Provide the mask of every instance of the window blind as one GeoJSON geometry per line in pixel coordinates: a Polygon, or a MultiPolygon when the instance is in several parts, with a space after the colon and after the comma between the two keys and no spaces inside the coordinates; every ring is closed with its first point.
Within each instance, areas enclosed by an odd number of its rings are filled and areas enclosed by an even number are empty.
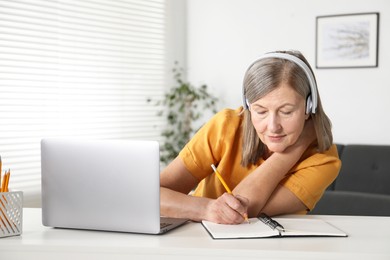
{"type": "Polygon", "coordinates": [[[40,206],[40,139],[47,137],[71,137],[101,139],[160,139],[160,130],[165,121],[156,115],[158,108],[147,102],[147,98],[158,99],[163,96],[165,86],[165,0],[35,0],[0,0],[0,153],[4,169],[11,169],[10,189],[24,191],[24,206],[40,206]]]}

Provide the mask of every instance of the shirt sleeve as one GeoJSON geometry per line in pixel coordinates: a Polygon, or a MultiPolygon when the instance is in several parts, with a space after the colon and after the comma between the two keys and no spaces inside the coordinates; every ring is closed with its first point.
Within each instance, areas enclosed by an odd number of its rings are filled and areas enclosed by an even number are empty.
{"type": "Polygon", "coordinates": [[[183,161],[187,169],[195,177],[200,181],[212,173],[211,164],[220,162],[227,152],[231,151],[232,147],[235,143],[234,141],[239,133],[237,130],[240,126],[241,123],[238,110],[224,109],[212,117],[194,136],[185,146],[179,154],[179,156],[183,161]]]}
{"type": "Polygon", "coordinates": [[[306,206],[308,210],[312,210],[317,202],[319,201],[327,187],[335,180],[338,175],[341,165],[340,159],[338,158],[337,149],[334,144],[329,150],[323,153],[316,153],[297,164],[290,172],[281,183],[285,187],[295,194],[306,206]]]}

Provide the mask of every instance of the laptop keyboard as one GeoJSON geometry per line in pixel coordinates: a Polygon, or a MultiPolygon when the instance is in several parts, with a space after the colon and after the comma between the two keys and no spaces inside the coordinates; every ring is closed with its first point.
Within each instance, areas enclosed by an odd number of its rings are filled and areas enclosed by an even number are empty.
{"type": "Polygon", "coordinates": [[[173,224],[171,223],[165,222],[161,222],[160,224],[160,228],[165,228],[173,224]]]}

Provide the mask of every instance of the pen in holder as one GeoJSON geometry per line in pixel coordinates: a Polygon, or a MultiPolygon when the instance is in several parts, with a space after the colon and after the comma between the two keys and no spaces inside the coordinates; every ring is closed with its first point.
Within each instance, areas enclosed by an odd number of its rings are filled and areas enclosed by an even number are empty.
{"type": "Polygon", "coordinates": [[[12,236],[21,235],[22,231],[22,220],[23,206],[22,208],[23,200],[23,192],[19,191],[14,192],[0,192],[0,238],[12,236]]]}

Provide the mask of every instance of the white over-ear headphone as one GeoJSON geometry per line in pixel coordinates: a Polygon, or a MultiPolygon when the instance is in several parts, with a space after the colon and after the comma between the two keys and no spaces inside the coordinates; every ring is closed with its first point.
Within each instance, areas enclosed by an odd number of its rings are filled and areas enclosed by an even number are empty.
{"type": "MultiPolygon", "coordinates": [[[[270,58],[276,58],[288,60],[293,62],[302,68],[306,75],[308,79],[310,87],[310,93],[307,98],[306,103],[306,114],[310,113],[315,114],[317,106],[317,87],[315,79],[313,74],[308,66],[302,60],[295,56],[290,54],[284,53],[272,52],[274,53],[268,53],[257,58],[248,68],[248,70],[252,67],[254,63],[258,62],[260,60],[270,58]]],[[[249,103],[245,96],[244,86],[243,89],[243,103],[244,109],[249,109],[249,103]]]]}

